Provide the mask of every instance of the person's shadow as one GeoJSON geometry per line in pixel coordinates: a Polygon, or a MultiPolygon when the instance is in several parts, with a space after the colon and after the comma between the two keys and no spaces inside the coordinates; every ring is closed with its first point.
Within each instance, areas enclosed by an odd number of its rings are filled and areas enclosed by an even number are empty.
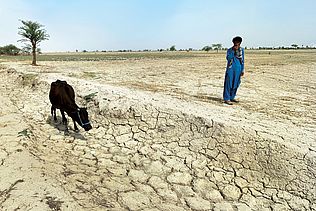
{"type": "Polygon", "coordinates": [[[200,94],[196,95],[192,95],[190,96],[200,101],[207,102],[212,101],[218,104],[222,104],[223,103],[223,99],[219,97],[215,96],[211,96],[204,94],[200,94]]]}
{"type": "MultiPolygon", "coordinates": [[[[52,116],[49,115],[46,121],[47,123],[57,129],[61,132],[64,132],[64,135],[67,136],[73,137],[74,139],[87,140],[83,135],[78,132],[76,132],[72,129],[73,128],[68,126],[68,132],[66,131],[66,127],[62,122],[62,121],[61,117],[57,116],[57,121],[55,122],[52,116]]],[[[72,122],[72,120],[70,117],[70,121],[72,122]]],[[[69,119],[68,120],[69,122],[69,119]]]]}

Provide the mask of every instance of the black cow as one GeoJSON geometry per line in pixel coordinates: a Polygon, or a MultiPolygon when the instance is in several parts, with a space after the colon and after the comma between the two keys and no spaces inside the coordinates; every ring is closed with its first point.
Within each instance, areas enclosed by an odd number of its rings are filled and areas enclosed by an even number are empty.
{"type": "Polygon", "coordinates": [[[86,109],[87,108],[80,108],[76,105],[75,100],[75,95],[74,90],[66,81],[62,81],[58,80],[56,82],[52,82],[50,91],[49,96],[50,101],[52,105],[51,108],[51,113],[54,118],[55,121],[57,121],[56,113],[56,109],[60,109],[62,116],[62,121],[66,126],[66,131],[68,131],[67,122],[67,120],[64,113],[65,112],[73,119],[75,132],[79,130],[78,129],[76,125],[76,122],[87,131],[91,129],[92,129],[92,127],[89,121],[88,117],[88,113],[86,109]]]}

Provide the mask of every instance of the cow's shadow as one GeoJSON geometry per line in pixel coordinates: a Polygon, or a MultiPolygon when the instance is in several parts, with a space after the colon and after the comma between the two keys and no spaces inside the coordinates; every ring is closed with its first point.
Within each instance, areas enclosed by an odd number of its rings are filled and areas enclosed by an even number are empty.
{"type": "Polygon", "coordinates": [[[54,121],[53,117],[49,115],[46,121],[47,123],[57,129],[61,132],[63,132],[65,136],[69,136],[74,138],[75,139],[88,140],[79,132],[74,131],[74,130],[72,126],[70,126],[73,122],[71,118],[69,119],[68,120],[68,133],[66,130],[66,124],[65,126],[62,122],[62,118],[58,116],[57,117],[57,121],[54,121]]]}

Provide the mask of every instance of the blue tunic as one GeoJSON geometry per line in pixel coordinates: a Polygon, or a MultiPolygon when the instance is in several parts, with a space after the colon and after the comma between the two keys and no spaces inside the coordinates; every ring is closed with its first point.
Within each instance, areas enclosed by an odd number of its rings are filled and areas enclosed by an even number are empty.
{"type": "Polygon", "coordinates": [[[236,96],[237,90],[240,84],[241,73],[244,71],[244,49],[240,47],[241,55],[238,59],[238,55],[236,55],[234,49],[233,51],[233,47],[227,50],[226,60],[227,58],[227,64],[225,76],[224,88],[223,97],[225,101],[234,100],[235,96],[236,96]]]}

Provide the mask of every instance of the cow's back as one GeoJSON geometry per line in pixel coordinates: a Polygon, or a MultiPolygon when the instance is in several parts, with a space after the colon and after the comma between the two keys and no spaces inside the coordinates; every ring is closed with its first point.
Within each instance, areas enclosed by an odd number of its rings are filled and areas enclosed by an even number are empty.
{"type": "Polygon", "coordinates": [[[54,107],[59,108],[59,109],[62,108],[64,109],[68,107],[69,105],[71,108],[74,103],[75,105],[75,95],[74,90],[66,81],[62,81],[58,80],[56,82],[52,82],[50,91],[49,96],[50,101],[54,107]]]}

